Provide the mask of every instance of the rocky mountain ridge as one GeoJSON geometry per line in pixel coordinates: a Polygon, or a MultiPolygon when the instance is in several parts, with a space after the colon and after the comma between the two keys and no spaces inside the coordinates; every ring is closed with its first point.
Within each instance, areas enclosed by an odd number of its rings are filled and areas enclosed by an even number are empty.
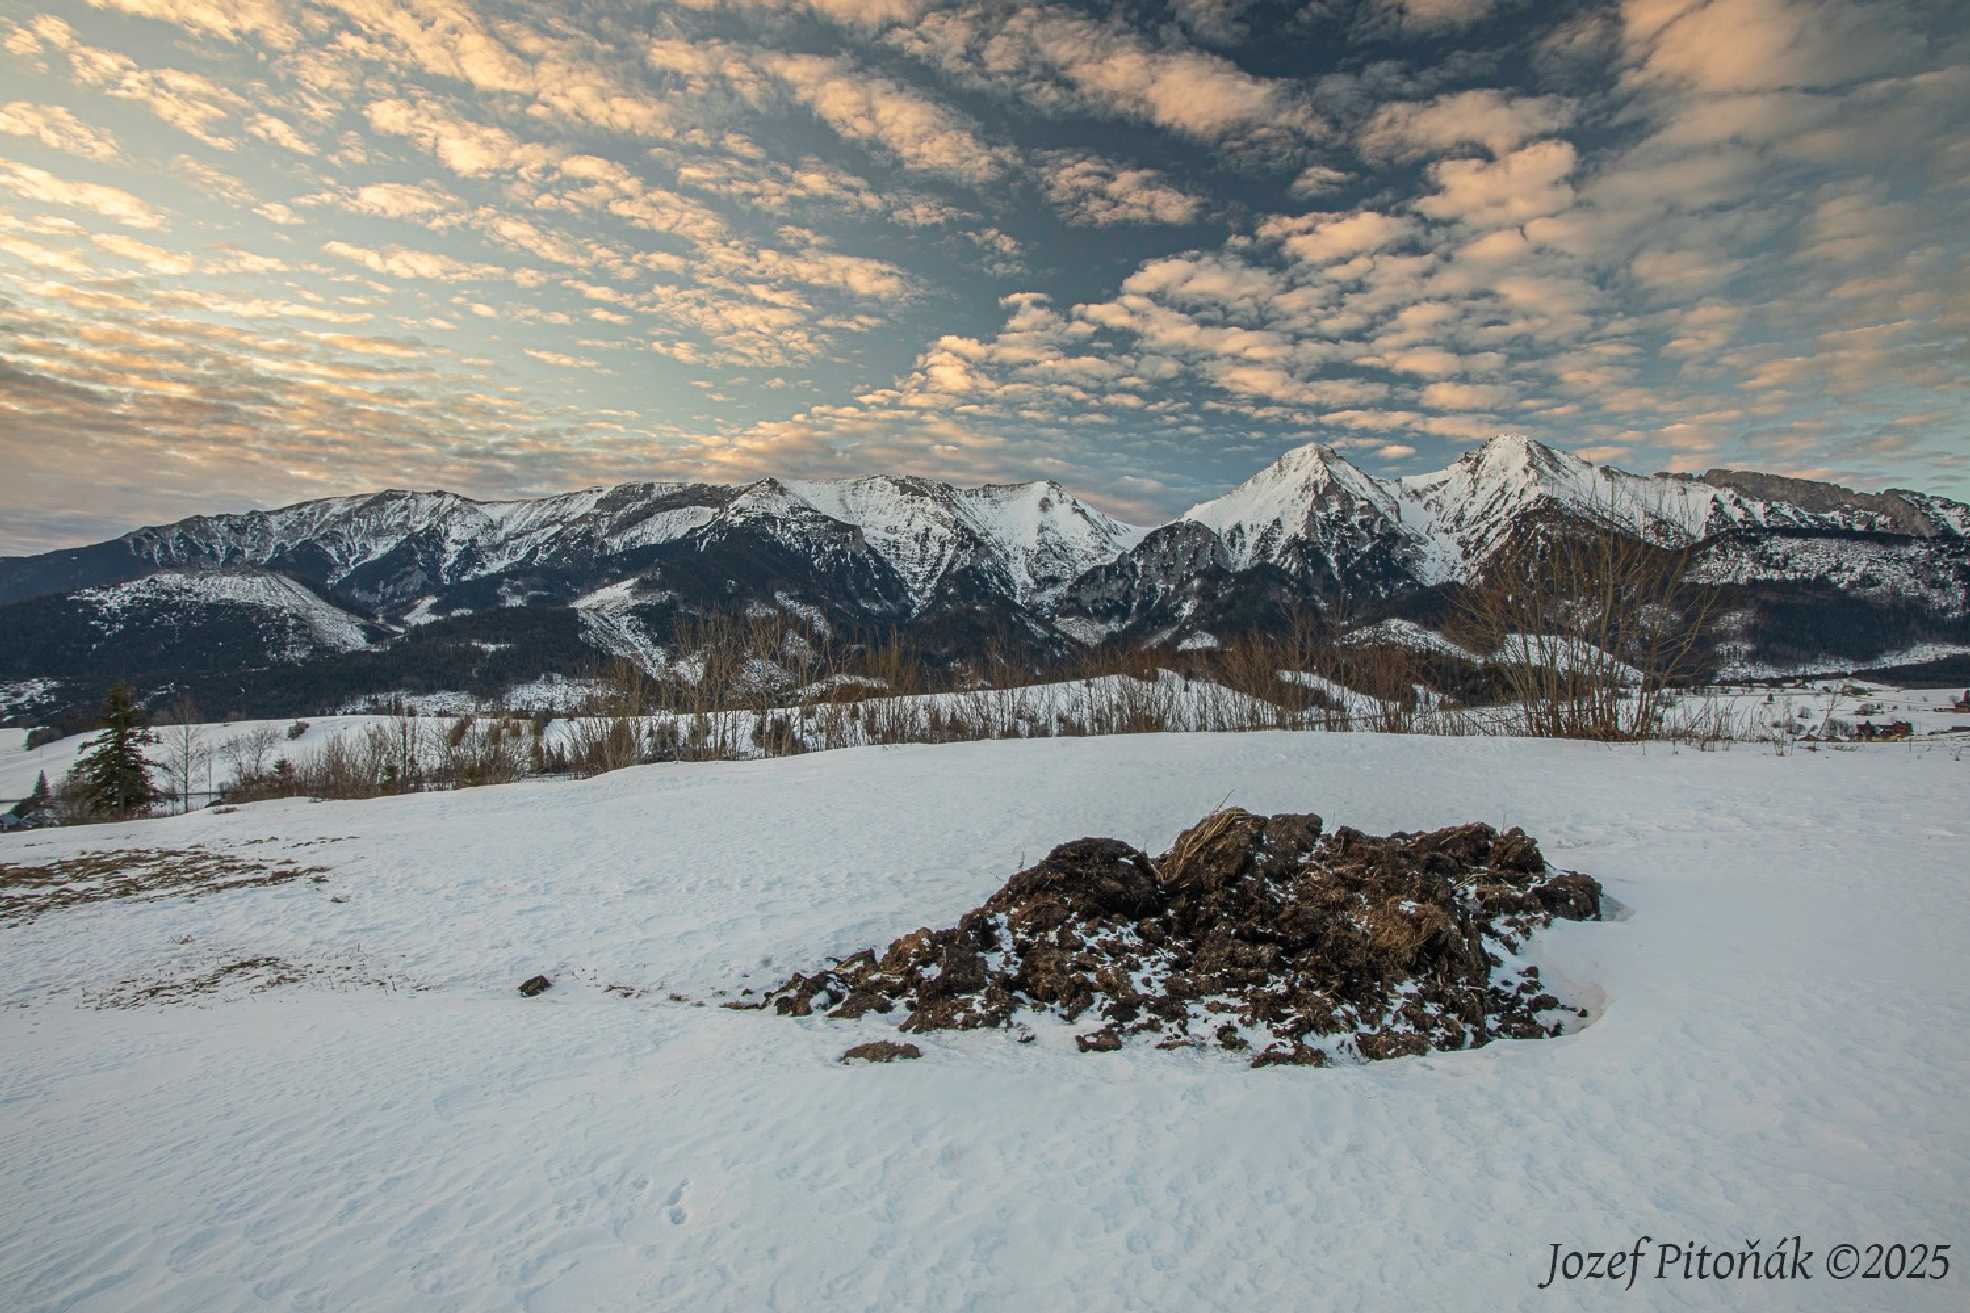
{"type": "Polygon", "coordinates": [[[975,655],[989,644],[1041,658],[1094,644],[1197,646],[1307,610],[1348,619],[1437,618],[1447,589],[1470,577],[1517,531],[1541,518],[1595,524],[1692,552],[1692,576],[1731,594],[1742,641],[1780,654],[1835,650],[1873,628],[1882,645],[1969,636],[1970,506],[1901,489],[1874,494],[1753,471],[1638,476],[1514,435],[1502,435],[1433,472],[1385,480],[1358,468],[1334,445],[1299,446],[1226,493],[1153,530],[1125,524],[1051,482],[963,488],[922,478],[766,479],[743,485],[637,482],[522,501],[482,502],[444,492],[391,491],[149,527],[85,548],[0,560],[0,621],[17,639],[0,658],[0,684],[81,685],[121,672],[168,683],[195,651],[200,669],[237,667],[244,688],[297,682],[300,667],[347,669],[334,683],[353,691],[398,678],[412,650],[479,651],[474,670],[561,675],[610,655],[655,664],[677,615],[779,613],[832,635],[896,633],[951,658],[975,655]]]}

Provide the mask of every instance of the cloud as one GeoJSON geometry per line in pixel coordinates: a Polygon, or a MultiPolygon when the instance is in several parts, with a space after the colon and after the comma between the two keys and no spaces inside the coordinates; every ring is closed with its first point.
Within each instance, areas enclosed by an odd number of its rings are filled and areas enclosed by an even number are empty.
{"type": "Polygon", "coordinates": [[[11,273],[0,321],[31,434],[101,433],[136,466],[158,449],[217,464],[224,439],[259,455],[241,495],[357,489],[367,473],[493,491],[610,480],[626,468],[710,475],[891,469],[986,479],[1050,474],[1170,505],[1229,468],[1208,453],[1261,453],[1324,425],[1373,461],[1435,460],[1486,424],[1658,462],[1768,450],[1799,468],[1871,465],[1919,484],[1936,449],[1956,441],[1970,288],[1958,202],[1970,172],[1970,34],[1901,0],[1610,0],[1572,6],[1216,0],[1093,6],[1025,0],[681,0],[649,10],[586,4],[565,12],[457,0],[103,0],[81,34],[52,13],[0,26],[0,47],[25,78],[0,106],[0,134],[49,169],[0,171],[0,257],[11,273]],[[604,370],[610,348],[637,352],[635,370],[604,370]],[[183,130],[202,144],[135,154],[183,130]],[[1308,35],[1321,11],[1346,24],[1308,35]]]}
{"type": "Polygon", "coordinates": [[[573,153],[556,158],[552,171],[567,190],[540,194],[535,200],[536,207],[602,211],[639,227],[697,242],[727,240],[731,229],[721,217],[698,202],[669,189],[653,186],[623,165],[595,155],[573,153]]]}
{"type": "Polygon", "coordinates": [[[1352,177],[1344,171],[1324,165],[1311,165],[1301,171],[1289,186],[1289,193],[1298,198],[1310,197],[1341,189],[1353,181],[1352,177]]]}
{"type": "Polygon", "coordinates": [[[580,268],[590,267],[600,262],[604,253],[590,243],[583,243],[563,233],[547,230],[524,218],[489,206],[474,212],[471,218],[473,226],[499,244],[553,263],[580,268]]]}
{"type": "Polygon", "coordinates": [[[504,267],[485,263],[463,261],[442,252],[425,251],[394,245],[380,250],[361,247],[337,240],[330,240],[320,248],[326,254],[358,264],[376,273],[399,279],[429,280],[443,282],[480,281],[510,277],[515,272],[504,267]]]}
{"type": "Polygon", "coordinates": [[[111,97],[141,103],[158,118],[217,150],[236,150],[238,142],[217,130],[217,125],[250,106],[242,95],[199,73],[168,67],[147,67],[129,55],[84,44],[67,22],[45,14],[28,23],[15,26],[7,36],[6,49],[25,58],[57,53],[66,62],[70,76],[79,85],[98,90],[111,97]]]}
{"type": "Polygon", "coordinates": [[[891,44],[950,75],[1047,111],[1072,110],[1144,121],[1197,140],[1282,148],[1324,135],[1325,127],[1292,82],[1250,75],[1232,61],[1211,52],[1156,46],[1120,23],[1099,21],[1060,6],[1024,5],[1001,10],[968,5],[931,12],[911,28],[894,28],[886,37],[891,44]]]}
{"type": "Polygon", "coordinates": [[[784,12],[809,11],[846,26],[873,29],[917,19],[935,0],[676,0],[683,8],[703,10],[726,8],[784,12]]]}
{"type": "Polygon", "coordinates": [[[535,360],[560,368],[596,370],[604,368],[599,362],[591,358],[577,356],[550,350],[531,348],[525,348],[524,353],[535,360]]]}
{"type": "Polygon", "coordinates": [[[1797,0],[1625,0],[1621,8],[1622,46],[1631,86],[1677,87],[1710,93],[1830,86],[1882,73],[1894,67],[1905,51],[1921,41],[1893,5],[1858,6],[1840,3],[1802,3],[1797,0]]]}
{"type": "Polygon", "coordinates": [[[314,205],[333,205],[354,213],[393,219],[427,220],[435,216],[461,211],[465,204],[456,196],[435,184],[386,182],[364,184],[353,188],[322,193],[298,199],[297,204],[314,205]]]}
{"type": "Polygon", "coordinates": [[[1317,212],[1299,216],[1270,218],[1259,224],[1257,235],[1262,241],[1277,242],[1290,257],[1308,263],[1326,263],[1380,251],[1405,242],[1420,231],[1413,220],[1372,210],[1348,212],[1317,212]]]}
{"type": "Polygon", "coordinates": [[[1099,156],[1062,151],[1045,157],[1041,165],[1042,185],[1048,200],[1069,222],[1097,226],[1125,223],[1182,225],[1197,222],[1207,210],[1204,199],[1173,186],[1157,170],[1125,167],[1099,156]]]}
{"type": "Polygon", "coordinates": [[[338,13],[362,35],[364,54],[468,86],[476,92],[528,97],[530,114],[632,135],[665,138],[673,128],[670,104],[626,76],[616,55],[567,24],[528,25],[519,15],[488,21],[463,0],[420,0],[413,6],[392,0],[320,0],[338,13]]]}
{"type": "Polygon", "coordinates": [[[29,265],[81,277],[89,276],[95,272],[90,263],[68,250],[48,247],[10,233],[0,232],[0,252],[29,265]]]}
{"type": "Polygon", "coordinates": [[[174,23],[199,34],[214,36],[233,43],[252,36],[277,49],[290,48],[300,35],[286,15],[286,6],[279,0],[88,0],[93,7],[115,9],[132,15],[174,23]]]}
{"type": "Polygon", "coordinates": [[[143,266],[150,273],[175,276],[191,272],[196,268],[196,261],[189,256],[150,245],[120,234],[92,234],[91,239],[98,247],[114,255],[143,266]]]}
{"type": "Polygon", "coordinates": [[[249,134],[274,144],[293,153],[308,156],[317,154],[315,147],[308,142],[288,123],[270,114],[258,113],[247,118],[242,125],[249,134]]]}
{"type": "Polygon", "coordinates": [[[1477,228],[1523,223],[1562,212],[1574,203],[1574,191],[1569,181],[1579,161],[1574,147],[1565,141],[1549,140],[1534,143],[1494,160],[1445,160],[1431,166],[1429,173],[1438,190],[1414,202],[1416,210],[1433,218],[1457,221],[1477,228]]]}
{"type": "Polygon", "coordinates": [[[87,210],[125,226],[150,230],[162,229],[168,225],[161,214],[135,195],[114,186],[67,180],[33,166],[0,159],[0,185],[25,200],[46,204],[87,210]]]}
{"type": "Polygon", "coordinates": [[[1190,254],[1147,261],[1122,282],[1124,296],[1150,297],[1172,305],[1212,309],[1245,323],[1275,311],[1283,298],[1294,294],[1293,286],[1272,270],[1221,255],[1190,254]]]}
{"type": "Polygon", "coordinates": [[[1513,389],[1500,385],[1438,381],[1425,386],[1420,393],[1420,402],[1431,409],[1453,411],[1488,411],[1509,405],[1517,396],[1513,389]]]}
{"type": "Polygon", "coordinates": [[[1189,33],[1200,41],[1216,46],[1229,47],[1238,45],[1250,35],[1251,26],[1246,17],[1260,0],[1171,0],[1171,9],[1176,20],[1189,33]]]}
{"type": "Polygon", "coordinates": [[[199,190],[229,202],[236,206],[251,206],[257,199],[254,192],[240,179],[189,155],[180,154],[171,161],[170,168],[173,173],[186,179],[199,190]]]}
{"type": "Polygon", "coordinates": [[[892,80],[868,74],[837,58],[811,55],[767,55],[759,65],[784,85],[790,94],[845,139],[876,147],[910,169],[948,176],[973,185],[987,184],[1011,168],[1015,157],[1008,149],[988,144],[959,116],[927,97],[892,80]]]}
{"type": "Polygon", "coordinates": [[[113,134],[86,125],[67,109],[17,100],[0,104],[0,132],[35,139],[49,148],[100,162],[114,160],[121,152],[113,134]]]}
{"type": "Polygon", "coordinates": [[[1529,140],[1556,132],[1572,123],[1576,108],[1570,100],[1556,96],[1520,96],[1489,89],[1475,89],[1442,95],[1425,102],[1395,102],[1383,106],[1372,114],[1358,134],[1357,145],[1370,158],[1412,159],[1445,153],[1464,145],[1479,145],[1499,157],[1529,140]]]}
{"type": "Polygon", "coordinates": [[[373,337],[340,333],[307,333],[307,337],[335,350],[367,355],[374,355],[413,360],[427,357],[431,351],[430,346],[411,340],[373,337]]]}
{"type": "Polygon", "coordinates": [[[432,101],[391,98],[368,103],[364,113],[375,132],[409,139],[463,177],[481,177],[503,172],[538,173],[563,153],[539,144],[523,142],[496,125],[472,122],[449,113],[432,101]]]}

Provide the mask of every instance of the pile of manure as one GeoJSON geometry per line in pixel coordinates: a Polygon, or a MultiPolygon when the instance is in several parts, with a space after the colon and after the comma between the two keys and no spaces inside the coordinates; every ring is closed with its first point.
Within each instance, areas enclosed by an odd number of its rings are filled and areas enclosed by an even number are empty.
{"type": "Polygon", "coordinates": [[[1051,1014],[1071,1023],[1097,1019],[1075,1039],[1084,1052],[1113,1051],[1134,1040],[1165,1049],[1211,1047],[1251,1054],[1251,1065],[1312,1065],[1478,1047],[1494,1039],[1553,1036],[1572,1015],[1518,956],[1527,938],[1556,919],[1599,920],[1601,886],[1587,875],[1550,869],[1533,840],[1515,827],[1502,833],[1483,823],[1377,838],[1343,826],[1329,834],[1312,814],[1254,815],[1236,808],[1217,811],[1178,837],[1170,851],[1156,859],[1116,839],[1089,838],[1062,844],[948,929],[907,933],[880,952],[867,949],[769,991],[764,1002],[784,1015],[853,1019],[903,1010],[905,1033],[1002,1027],[1030,1039],[1021,1013],[1051,1014]]]}

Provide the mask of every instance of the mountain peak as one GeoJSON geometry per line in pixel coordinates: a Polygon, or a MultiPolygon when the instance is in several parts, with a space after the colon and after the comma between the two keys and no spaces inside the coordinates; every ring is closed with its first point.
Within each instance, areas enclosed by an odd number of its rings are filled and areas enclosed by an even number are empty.
{"type": "Polygon", "coordinates": [[[1459,463],[1478,469],[1499,472],[1519,472],[1534,476],[1552,473],[1575,464],[1586,464],[1574,457],[1539,442],[1528,435],[1516,432],[1501,432],[1459,457],[1459,463]]]}
{"type": "Polygon", "coordinates": [[[1338,466],[1353,467],[1337,447],[1330,443],[1316,441],[1290,449],[1279,457],[1270,468],[1282,471],[1301,471],[1329,475],[1338,466]]]}
{"type": "Polygon", "coordinates": [[[1316,442],[1294,448],[1226,494],[1193,507],[1181,518],[1203,524],[1219,533],[1240,568],[1274,556],[1301,540],[1324,537],[1320,524],[1378,520],[1391,525],[1400,521],[1400,512],[1387,486],[1350,462],[1335,445],[1316,442]]]}

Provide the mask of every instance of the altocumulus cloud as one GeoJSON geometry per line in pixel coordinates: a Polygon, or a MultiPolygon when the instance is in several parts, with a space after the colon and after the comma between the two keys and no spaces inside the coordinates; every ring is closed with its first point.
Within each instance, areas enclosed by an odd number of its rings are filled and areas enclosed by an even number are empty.
{"type": "Polygon", "coordinates": [[[0,453],[16,471],[0,552],[48,548],[195,511],[404,484],[499,496],[638,477],[720,478],[892,471],[966,480],[1062,478],[1126,516],[1159,518],[1299,441],[1338,441],[1372,469],[1418,469],[1502,428],[1642,469],[1736,465],[1970,492],[1965,350],[1970,323],[1970,14],[1947,0],[1308,0],[1170,0],[1108,10],[1027,0],[671,0],[631,12],[602,0],[105,0],[43,12],[29,0],[0,25],[0,453]]]}

